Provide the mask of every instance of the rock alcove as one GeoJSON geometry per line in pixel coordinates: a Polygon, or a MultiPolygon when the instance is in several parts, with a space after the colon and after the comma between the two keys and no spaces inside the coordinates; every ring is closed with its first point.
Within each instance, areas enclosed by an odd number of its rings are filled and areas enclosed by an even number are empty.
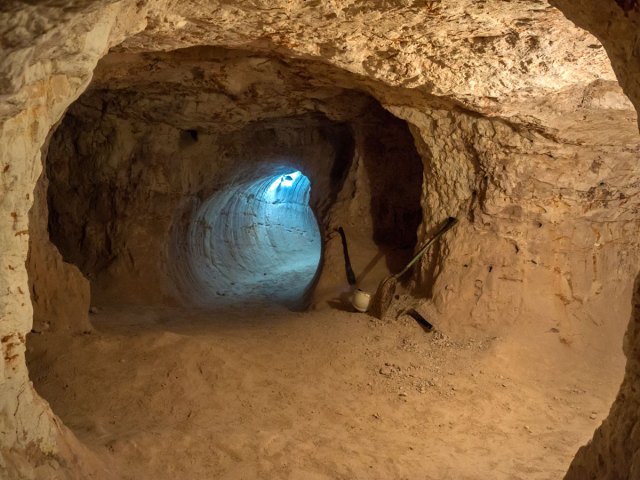
{"type": "Polygon", "coordinates": [[[638,106],[637,2],[522,2],[379,2],[365,7],[351,2],[218,2],[204,7],[194,2],[52,2],[36,6],[13,3],[0,7],[1,171],[2,248],[0,470],[6,478],[174,478],[178,473],[207,478],[276,478],[441,477],[443,472],[461,478],[594,478],[637,478],[637,312],[632,311],[638,260],[638,106]],[[434,246],[401,283],[387,319],[376,322],[350,311],[338,226],[347,230],[358,286],[373,292],[383,275],[398,271],[449,215],[460,219],[458,226],[434,246]],[[436,325],[436,334],[426,334],[402,312],[413,307],[436,325]]]}
{"type": "Polygon", "coordinates": [[[334,239],[337,226],[358,219],[349,233],[369,241],[358,246],[359,256],[376,258],[381,267],[396,269],[412,252],[421,215],[422,162],[407,124],[383,109],[376,100],[362,92],[337,86],[324,79],[309,82],[306,65],[286,66],[281,59],[264,58],[248,52],[200,48],[162,54],[125,55],[114,53],[102,59],[92,86],[72,107],[53,134],[45,161],[49,212],[48,231],[65,261],[77,265],[85,276],[92,279],[91,293],[95,303],[182,304],[213,308],[237,304],[280,303],[299,310],[320,301],[313,288],[320,279],[323,241],[334,239]],[[254,76],[251,88],[232,94],[219,88],[237,78],[254,76]],[[352,211],[345,215],[342,208],[347,196],[352,196],[352,211]],[[137,74],[112,80],[118,70],[137,74]],[[165,92],[180,91],[181,105],[165,92]],[[348,178],[366,184],[366,189],[347,184],[348,178]],[[197,112],[190,112],[189,102],[200,105],[197,112]]]}

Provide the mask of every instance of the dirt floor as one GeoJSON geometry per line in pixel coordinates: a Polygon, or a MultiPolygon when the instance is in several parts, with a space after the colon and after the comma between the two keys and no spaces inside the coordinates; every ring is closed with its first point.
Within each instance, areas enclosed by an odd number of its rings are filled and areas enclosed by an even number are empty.
{"type": "Polygon", "coordinates": [[[83,442],[100,455],[121,479],[437,479],[561,479],[578,447],[586,442],[607,413],[622,378],[624,359],[620,349],[614,355],[566,344],[554,329],[529,323],[497,336],[470,334],[457,341],[438,331],[428,333],[407,316],[385,323],[360,314],[329,310],[297,314],[280,308],[212,313],[193,310],[137,307],[124,309],[104,308],[91,317],[96,330],[82,335],[31,334],[28,340],[31,376],[37,390],[83,442]]]}

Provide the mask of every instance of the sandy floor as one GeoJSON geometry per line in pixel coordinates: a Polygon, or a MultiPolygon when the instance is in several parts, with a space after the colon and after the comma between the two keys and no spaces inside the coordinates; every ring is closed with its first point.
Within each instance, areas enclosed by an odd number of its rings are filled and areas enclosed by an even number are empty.
{"type": "Polygon", "coordinates": [[[553,330],[523,324],[499,336],[470,335],[457,342],[440,333],[427,333],[406,316],[386,324],[363,315],[330,310],[303,314],[274,309],[257,313],[231,312],[215,315],[192,310],[139,308],[122,310],[106,308],[91,317],[97,330],[84,335],[32,334],[29,339],[30,372],[36,388],[77,436],[107,461],[119,477],[131,479],[447,479],[561,479],[577,448],[588,440],[607,412],[622,378],[624,362],[621,351],[614,355],[567,346],[553,330]]]}

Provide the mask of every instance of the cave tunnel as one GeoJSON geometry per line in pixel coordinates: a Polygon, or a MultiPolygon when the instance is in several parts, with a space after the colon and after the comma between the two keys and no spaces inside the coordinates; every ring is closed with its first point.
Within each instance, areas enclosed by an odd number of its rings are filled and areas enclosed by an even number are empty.
{"type": "Polygon", "coordinates": [[[271,2],[268,9],[251,2],[134,1],[0,6],[0,37],[8,55],[0,55],[0,207],[6,225],[0,232],[0,477],[11,479],[76,479],[271,478],[331,480],[336,478],[605,479],[640,479],[637,460],[638,294],[640,182],[636,37],[640,20],[635,2],[468,2],[454,6],[431,2],[271,2]],[[355,309],[352,296],[357,292],[387,301],[383,310],[355,309]],[[454,227],[434,238],[450,217],[458,219],[454,227]]]}
{"type": "MultiPolygon", "coordinates": [[[[211,101],[211,119],[185,123],[179,112],[168,117],[165,95],[143,89],[135,77],[125,89],[99,83],[73,105],[52,136],[46,161],[46,197],[50,238],[67,261],[77,266],[91,281],[91,297],[94,304],[180,304],[212,309],[240,306],[279,304],[300,311],[350,289],[344,278],[344,261],[329,253],[330,263],[321,264],[328,241],[335,250],[337,228],[343,226],[349,236],[353,266],[358,272],[360,287],[373,290],[384,272],[400,270],[413,253],[422,216],[420,201],[423,179],[423,163],[407,123],[388,112],[374,98],[359,91],[333,88],[323,103],[325,112],[309,111],[289,116],[299,99],[287,100],[276,118],[259,118],[246,124],[220,124],[216,118],[228,105],[211,101]],[[149,104],[175,123],[147,123],[149,104]],[[339,287],[322,289],[329,281],[339,287]]],[[[227,60],[218,52],[209,60],[221,65],[227,60]]],[[[182,63],[183,52],[168,56],[175,62],[182,63]]],[[[305,96],[308,85],[294,85],[305,96]]],[[[287,71],[291,82],[297,81],[296,72],[287,71]]]]}
{"type": "Polygon", "coordinates": [[[321,255],[321,237],[316,218],[309,204],[311,185],[309,180],[302,172],[274,165],[270,173],[248,183],[230,185],[204,202],[195,215],[188,228],[186,242],[186,264],[195,289],[201,292],[202,300],[213,306],[226,303],[281,302],[292,307],[301,307],[315,278],[321,255]]]}

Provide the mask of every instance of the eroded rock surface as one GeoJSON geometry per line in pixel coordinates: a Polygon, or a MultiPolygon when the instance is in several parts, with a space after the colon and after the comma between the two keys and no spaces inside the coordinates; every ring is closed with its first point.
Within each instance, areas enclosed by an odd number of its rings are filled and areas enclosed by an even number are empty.
{"type": "MultiPolygon", "coordinates": [[[[25,334],[31,330],[32,309],[25,266],[31,228],[27,221],[41,164],[41,148],[53,125],[87,86],[98,60],[113,46],[115,51],[98,67],[94,89],[104,91],[105,103],[86,101],[73,109],[87,108],[84,119],[113,115],[113,120],[151,125],[180,146],[180,130],[226,128],[230,134],[253,121],[317,112],[339,121],[353,110],[354,90],[367,93],[409,125],[424,167],[421,200],[423,215],[417,241],[425,240],[441,219],[452,214],[464,220],[425,260],[415,278],[414,293],[428,299],[422,307],[438,314],[443,326],[459,323],[481,327],[542,317],[547,323],[561,322],[568,328],[603,328],[603,335],[617,335],[628,317],[628,298],[638,259],[638,138],[635,111],[619,89],[602,44],[543,1],[514,2],[378,2],[364,7],[356,2],[212,2],[205,7],[194,1],[49,2],[35,7],[12,2],[0,7],[0,94],[0,213],[5,220],[0,235],[0,336],[4,356],[0,364],[0,446],[7,475],[45,478],[57,458],[67,458],[69,473],[97,466],[75,466],[66,445],[73,440],[31,388],[24,362],[25,334]],[[226,48],[225,62],[212,62],[200,45],[226,48]],[[216,105],[220,114],[212,119],[212,111],[200,105],[216,105]],[[102,105],[122,106],[120,110],[102,112],[102,105]],[[180,49],[184,52],[145,54],[180,49]]],[[[638,8],[635,2],[556,2],[571,19],[597,34],[610,56],[620,83],[637,107],[640,98],[637,43],[638,8]]],[[[638,362],[631,360],[625,385],[606,429],[622,433],[637,395],[638,362]]],[[[153,170],[123,171],[117,162],[111,169],[126,183],[147,177],[171,194],[172,172],[153,170]]],[[[602,434],[581,456],[574,470],[598,478],[592,458],[617,434],[602,434]]],[[[130,139],[139,133],[128,129],[129,140],[112,145],[117,135],[90,144],[125,153],[144,145],[130,139]]],[[[324,273],[338,272],[338,243],[328,245],[324,273]]],[[[631,463],[614,462],[609,478],[624,478],[631,463]]],[[[335,208],[346,206],[349,198],[336,195],[335,208]]],[[[367,173],[355,170],[351,178],[357,180],[367,173]]],[[[628,459],[633,446],[621,453],[628,459]]],[[[348,213],[359,219],[357,209],[348,213]]]]}

